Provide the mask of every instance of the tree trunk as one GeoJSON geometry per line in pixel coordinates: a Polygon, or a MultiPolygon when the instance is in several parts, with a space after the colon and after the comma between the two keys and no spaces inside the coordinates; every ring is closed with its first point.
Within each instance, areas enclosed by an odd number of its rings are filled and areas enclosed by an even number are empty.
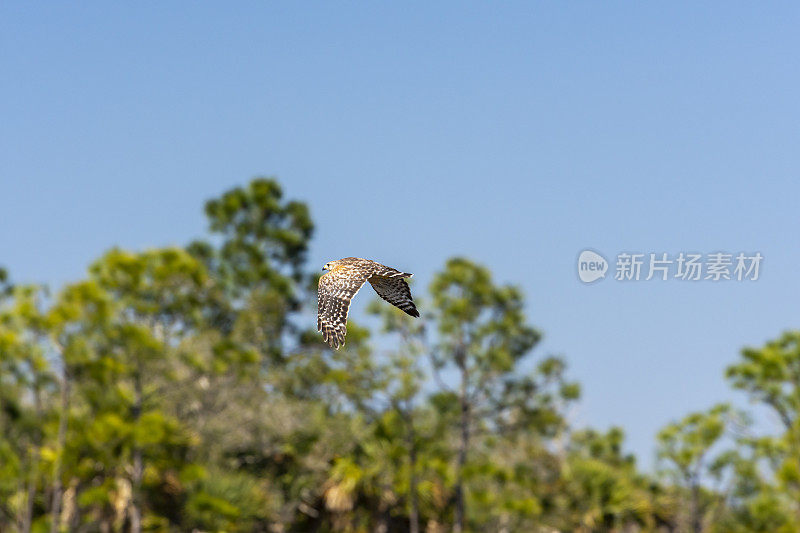
{"type": "Polygon", "coordinates": [[[37,467],[37,459],[35,458],[36,450],[32,450],[31,467],[27,484],[26,495],[26,504],[22,524],[22,529],[23,533],[30,533],[32,526],[33,504],[33,500],[35,496],[35,478],[37,467]]]}
{"type": "Polygon", "coordinates": [[[702,530],[702,523],[700,511],[700,501],[699,503],[700,490],[699,483],[695,481],[692,485],[691,490],[691,504],[690,508],[691,516],[691,531],[694,533],[700,533],[702,530]]]}
{"type": "Polygon", "coordinates": [[[409,469],[410,481],[409,492],[410,508],[409,519],[410,523],[409,528],[409,533],[419,533],[419,512],[418,499],[417,476],[417,459],[416,436],[413,422],[413,418],[409,418],[408,442],[409,450],[409,469]]]}
{"type": "Polygon", "coordinates": [[[63,366],[62,375],[60,406],[61,410],[60,413],[56,447],[58,451],[54,468],[52,501],[51,506],[51,520],[50,529],[51,533],[58,533],[60,524],[61,504],[62,500],[63,488],[61,477],[62,473],[63,456],[65,445],[67,426],[68,422],[70,398],[70,379],[66,364],[62,362],[63,366]]]}
{"type": "Polygon", "coordinates": [[[460,401],[461,412],[460,419],[460,437],[458,453],[457,472],[457,476],[455,488],[455,517],[453,529],[454,533],[462,533],[464,530],[465,516],[466,512],[465,503],[463,472],[466,463],[470,434],[470,408],[468,394],[468,380],[469,376],[464,357],[459,358],[459,365],[461,372],[460,401]]]}
{"type": "Polygon", "coordinates": [[[143,474],[143,460],[142,451],[137,439],[136,434],[138,423],[141,416],[143,404],[143,396],[141,372],[139,368],[134,376],[134,403],[132,413],[133,422],[135,430],[134,436],[133,451],[132,493],[131,497],[130,520],[131,533],[141,533],[141,521],[142,517],[141,510],[140,491],[143,474]]]}
{"type": "MultiPolygon", "coordinates": [[[[24,533],[30,533],[32,528],[34,499],[36,494],[36,488],[41,449],[42,436],[40,426],[33,431],[33,438],[30,467],[27,490],[27,496],[22,529],[24,533]]],[[[42,415],[41,397],[39,389],[38,378],[34,377],[34,388],[33,392],[34,398],[36,417],[41,425],[42,415]]]]}

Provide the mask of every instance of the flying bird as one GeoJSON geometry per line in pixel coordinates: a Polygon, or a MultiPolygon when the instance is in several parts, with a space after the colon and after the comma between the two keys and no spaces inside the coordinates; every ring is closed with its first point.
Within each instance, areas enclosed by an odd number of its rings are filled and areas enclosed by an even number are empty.
{"type": "Polygon", "coordinates": [[[421,316],[414,305],[409,286],[403,278],[410,278],[413,274],[402,272],[374,261],[360,258],[350,257],[329,262],[322,267],[327,273],[320,277],[318,288],[318,329],[327,343],[333,348],[337,349],[345,343],[346,323],[350,304],[352,299],[367,280],[380,297],[413,317],[421,316]]]}

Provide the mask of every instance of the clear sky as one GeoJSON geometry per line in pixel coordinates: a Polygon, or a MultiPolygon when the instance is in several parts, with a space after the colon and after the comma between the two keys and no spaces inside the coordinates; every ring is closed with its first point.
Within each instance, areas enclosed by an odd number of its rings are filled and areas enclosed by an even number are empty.
{"type": "Polygon", "coordinates": [[[45,282],[55,287],[82,276],[88,263],[113,244],[132,249],[184,243],[205,233],[202,202],[257,175],[277,175],[288,196],[309,202],[317,227],[310,264],[350,255],[374,258],[416,274],[417,285],[426,285],[447,258],[460,253],[488,265],[500,281],[521,284],[528,297],[530,318],[546,335],[536,354],[563,354],[585,394],[573,421],[596,426],[623,425],[644,467],[651,463],[655,431],[670,420],[722,400],[744,401],[724,381],[723,372],[744,345],[757,345],[800,323],[799,287],[800,108],[800,8],[796,2],[612,2],[266,3],[104,2],[58,3],[2,2],[0,12],[0,260],[16,280],[45,282]],[[618,252],[761,252],[765,259],[757,282],[618,282],[610,278],[585,286],[576,275],[576,255],[588,246],[613,261],[618,252]]]}

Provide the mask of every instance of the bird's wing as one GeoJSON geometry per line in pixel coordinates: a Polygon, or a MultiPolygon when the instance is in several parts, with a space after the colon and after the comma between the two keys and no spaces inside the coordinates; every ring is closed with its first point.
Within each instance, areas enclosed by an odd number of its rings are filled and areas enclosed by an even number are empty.
{"type": "MultiPolygon", "coordinates": [[[[408,285],[403,278],[398,276],[392,277],[387,277],[378,275],[374,275],[369,278],[369,282],[380,297],[391,304],[397,307],[406,313],[414,317],[420,317],[419,313],[413,301],[410,289],[408,285]]],[[[399,273],[401,274],[410,275],[403,273],[399,273]]]]}
{"type": "Polygon", "coordinates": [[[369,261],[369,268],[371,272],[371,276],[375,276],[391,278],[409,278],[413,276],[413,274],[400,271],[391,267],[373,261],[369,261]]]}
{"type": "Polygon", "coordinates": [[[318,331],[321,331],[324,339],[331,347],[337,349],[344,344],[346,333],[346,324],[350,303],[352,299],[364,284],[368,276],[368,272],[353,268],[337,268],[320,277],[318,288],[318,331]]]}

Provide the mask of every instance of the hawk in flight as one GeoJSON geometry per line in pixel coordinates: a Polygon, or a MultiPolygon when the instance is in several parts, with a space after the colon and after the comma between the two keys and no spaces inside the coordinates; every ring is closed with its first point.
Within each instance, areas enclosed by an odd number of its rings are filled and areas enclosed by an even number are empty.
{"type": "Polygon", "coordinates": [[[318,329],[327,343],[333,348],[337,349],[344,344],[346,332],[346,323],[350,304],[352,299],[367,280],[380,297],[413,317],[421,316],[414,305],[409,286],[403,278],[410,278],[412,274],[399,271],[395,269],[367,259],[349,257],[327,263],[323,268],[327,273],[320,277],[318,289],[318,329]]]}

